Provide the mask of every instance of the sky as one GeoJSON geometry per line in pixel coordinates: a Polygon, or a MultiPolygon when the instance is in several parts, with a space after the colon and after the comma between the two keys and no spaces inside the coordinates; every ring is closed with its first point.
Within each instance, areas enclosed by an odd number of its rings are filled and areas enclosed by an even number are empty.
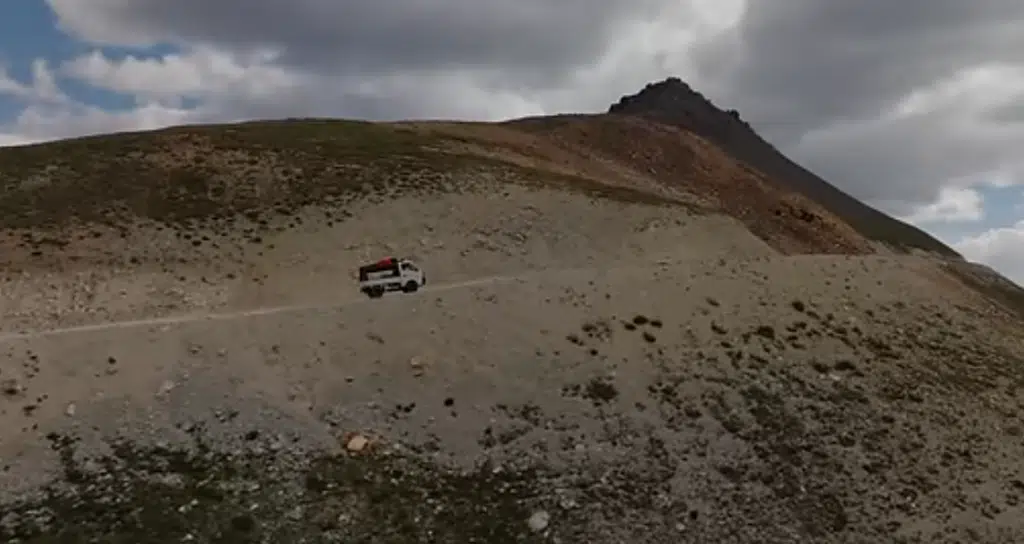
{"type": "Polygon", "coordinates": [[[372,119],[433,118],[493,120],[563,112],[598,112],[651,81],[678,75],[724,109],[735,109],[780,150],[850,194],[933,233],[972,260],[984,262],[1024,285],[1024,32],[1024,3],[1019,0],[787,0],[780,2],[737,0],[494,0],[175,0],[10,0],[0,5],[0,147],[76,136],[193,123],[318,116],[372,119]]]}

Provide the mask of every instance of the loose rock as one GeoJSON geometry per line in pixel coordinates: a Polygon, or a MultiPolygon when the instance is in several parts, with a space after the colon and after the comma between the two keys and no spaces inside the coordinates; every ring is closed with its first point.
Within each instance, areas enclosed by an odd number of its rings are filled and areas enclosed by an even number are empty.
{"type": "Polygon", "coordinates": [[[544,530],[548,527],[550,520],[550,515],[545,511],[537,511],[528,519],[528,524],[531,530],[535,532],[540,532],[544,530]]]}

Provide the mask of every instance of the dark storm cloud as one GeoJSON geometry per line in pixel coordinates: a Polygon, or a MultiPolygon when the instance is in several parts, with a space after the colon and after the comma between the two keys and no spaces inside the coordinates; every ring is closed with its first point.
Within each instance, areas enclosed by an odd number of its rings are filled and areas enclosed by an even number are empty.
{"type": "Polygon", "coordinates": [[[993,122],[1008,124],[1024,124],[1024,95],[1020,95],[1013,99],[1002,102],[993,106],[985,112],[985,118],[993,122]]]}
{"type": "Polygon", "coordinates": [[[215,44],[232,50],[263,46],[281,47],[288,65],[319,69],[358,71],[366,75],[399,71],[431,71],[457,68],[496,72],[537,85],[557,79],[574,66],[589,64],[599,58],[621,21],[649,16],[648,8],[661,3],[654,0],[424,0],[175,0],[137,0],[129,2],[85,4],[82,0],[48,0],[60,16],[65,27],[91,38],[97,38],[100,19],[125,32],[192,42],[215,44]]]}
{"type": "Polygon", "coordinates": [[[882,119],[913,91],[928,88],[978,64],[999,62],[1009,65],[1024,63],[1024,3],[1019,0],[788,0],[780,1],[750,1],[739,25],[704,46],[697,55],[704,72],[713,83],[713,96],[724,105],[736,108],[759,130],[783,150],[859,198],[881,201],[928,202],[935,198],[943,181],[989,170],[1017,159],[1012,149],[1021,144],[1021,133],[999,134],[994,121],[1007,121],[1013,105],[987,117],[989,133],[960,115],[956,102],[927,116],[899,119],[862,126],[861,121],[882,119]]]}
{"type": "Polygon", "coordinates": [[[783,2],[749,2],[746,12],[730,39],[738,43],[738,48],[729,48],[732,58],[714,55],[723,44],[711,44],[704,57],[731,64],[724,87],[729,100],[741,103],[750,118],[763,126],[776,128],[780,134],[795,139],[807,129],[842,120],[873,117],[912,90],[952,75],[970,64],[1003,60],[1016,63],[1024,59],[1024,2],[1017,0],[787,0],[783,2]]]}
{"type": "MultiPolygon", "coordinates": [[[[898,121],[881,121],[812,134],[793,148],[793,154],[801,158],[802,163],[845,189],[854,191],[859,198],[880,202],[885,201],[921,204],[935,198],[945,181],[960,178],[969,178],[973,175],[990,176],[992,170],[1019,156],[1014,150],[1024,135],[1023,130],[1009,136],[1001,131],[988,131],[959,126],[957,122],[938,115],[930,116],[911,116],[898,121]]],[[[907,209],[892,209],[907,214],[907,209]]]]}

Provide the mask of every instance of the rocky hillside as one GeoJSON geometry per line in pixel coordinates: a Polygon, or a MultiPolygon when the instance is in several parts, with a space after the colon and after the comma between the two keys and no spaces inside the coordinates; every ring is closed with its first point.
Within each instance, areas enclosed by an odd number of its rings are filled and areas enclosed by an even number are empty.
{"type": "MultiPolygon", "coordinates": [[[[161,312],[231,306],[236,298],[267,303],[283,296],[270,277],[290,238],[323,239],[317,254],[301,258],[314,261],[338,250],[329,240],[345,240],[344,247],[361,249],[358,257],[349,249],[315,266],[324,274],[344,275],[357,258],[401,248],[426,255],[424,241],[436,220],[409,210],[407,218],[369,230],[353,231],[354,209],[398,200],[416,202],[506,193],[512,188],[580,195],[606,203],[677,210],[674,217],[729,217],[781,254],[875,254],[883,246],[899,253],[916,250],[960,263],[959,255],[924,233],[861,204],[788,161],[731,112],[722,112],[679,80],[667,80],[621,100],[607,115],[560,115],[496,123],[403,122],[386,124],[336,120],[260,121],[229,125],[187,127],[77,139],[0,151],[0,279],[15,292],[34,295],[3,300],[7,315],[25,315],[23,300],[47,299],[45,313],[75,324],[102,318],[82,313],[121,306],[95,290],[116,276],[128,283],[121,290],[147,292],[161,312]],[[193,280],[220,294],[203,297],[182,294],[195,289],[193,280]],[[64,287],[64,275],[80,271],[74,290],[64,287]],[[417,244],[405,243],[418,220],[417,244]],[[144,286],[134,285],[140,277],[154,278],[144,286]]],[[[989,282],[983,292],[1004,306],[1020,298],[1015,287],[989,282]]],[[[505,213],[483,214],[452,202],[450,218],[469,223],[505,213]]],[[[625,242],[634,226],[623,224],[621,230],[583,239],[625,242]]],[[[459,260],[451,274],[494,274],[493,268],[475,270],[473,261],[459,260]]],[[[967,282],[977,275],[969,264],[949,268],[967,282]]],[[[513,265],[513,269],[543,266],[537,259],[513,265]]],[[[106,318],[123,313],[104,311],[106,318]]]]}
{"type": "MultiPolygon", "coordinates": [[[[924,234],[855,202],[816,178],[796,178],[718,140],[711,127],[738,116],[721,112],[675,81],[652,86],[603,115],[564,115],[491,123],[294,120],[174,128],[0,150],[0,542],[232,542],[543,543],[1024,542],[1024,449],[1019,415],[1024,406],[1024,292],[992,271],[965,261],[924,234]],[[385,255],[415,257],[431,279],[422,291],[370,300],[357,293],[355,267],[385,255]]],[[[746,127],[742,140],[762,141],[746,127]]]]}
{"type": "MultiPolygon", "coordinates": [[[[160,131],[87,138],[1,151],[2,226],[8,229],[46,229],[49,234],[36,240],[26,230],[17,244],[39,258],[65,251],[75,237],[100,235],[95,228],[127,228],[140,222],[180,229],[200,223],[223,224],[247,218],[255,224],[241,229],[255,232],[269,216],[294,214],[301,207],[343,205],[365,195],[374,200],[400,194],[445,191],[454,186],[451,179],[483,174],[510,182],[566,189],[626,201],[665,200],[710,213],[723,213],[742,220],[755,234],[786,253],[872,253],[875,241],[902,250],[919,249],[955,257],[955,252],[920,231],[865,206],[793,164],[756,135],[735,113],[721,112],[679,80],[667,80],[623,99],[609,110],[615,115],[567,115],[498,123],[414,123],[380,124],[346,121],[302,120],[245,123],[231,126],[184,127],[160,131]]],[[[8,261],[21,252],[4,251],[8,261]]]]}

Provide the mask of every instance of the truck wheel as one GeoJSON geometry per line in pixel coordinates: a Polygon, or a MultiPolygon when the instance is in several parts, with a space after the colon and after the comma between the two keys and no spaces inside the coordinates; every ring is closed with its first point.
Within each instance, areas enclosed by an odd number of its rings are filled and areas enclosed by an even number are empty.
{"type": "Polygon", "coordinates": [[[367,290],[367,295],[371,298],[380,298],[384,294],[384,290],[381,288],[372,288],[367,290]]]}
{"type": "Polygon", "coordinates": [[[417,282],[413,281],[409,281],[404,285],[403,291],[407,293],[411,293],[417,291],[419,286],[418,286],[417,282]]]}

